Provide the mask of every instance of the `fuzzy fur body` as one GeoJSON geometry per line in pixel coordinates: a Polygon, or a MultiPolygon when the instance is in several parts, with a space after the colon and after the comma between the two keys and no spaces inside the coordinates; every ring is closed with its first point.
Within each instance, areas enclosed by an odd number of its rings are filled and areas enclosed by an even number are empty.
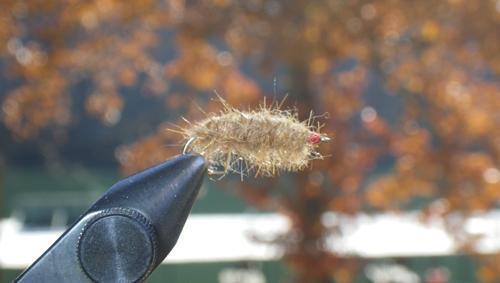
{"type": "Polygon", "coordinates": [[[311,159],[317,159],[322,157],[315,151],[317,144],[309,142],[311,134],[319,135],[311,126],[312,118],[304,122],[299,121],[296,114],[289,111],[263,107],[257,111],[240,111],[226,106],[226,109],[218,115],[212,115],[201,121],[183,129],[183,134],[189,142],[188,150],[204,156],[213,167],[223,168],[223,175],[231,170],[242,174],[251,171],[255,171],[256,175],[272,176],[282,171],[297,171],[306,167],[311,159]]]}

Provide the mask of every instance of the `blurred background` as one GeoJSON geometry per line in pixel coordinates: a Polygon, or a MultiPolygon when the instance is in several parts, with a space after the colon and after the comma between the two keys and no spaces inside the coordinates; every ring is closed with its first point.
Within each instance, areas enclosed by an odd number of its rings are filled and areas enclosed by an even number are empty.
{"type": "Polygon", "coordinates": [[[297,109],[302,120],[307,119],[311,110],[323,117],[317,118],[333,141],[319,148],[327,157],[302,172],[267,178],[229,176],[219,181],[206,180],[183,234],[171,257],[155,271],[147,282],[269,283],[274,282],[324,283],[365,282],[500,282],[500,0],[448,0],[438,1],[358,0],[268,1],[194,0],[90,1],[2,0],[0,6],[0,282],[10,282],[37,257],[108,187],[123,177],[181,153],[183,138],[166,129],[186,125],[181,116],[192,122],[205,117],[204,112],[220,111],[214,90],[236,108],[255,108],[266,98],[280,101],[288,95],[283,107],[297,109]]]}

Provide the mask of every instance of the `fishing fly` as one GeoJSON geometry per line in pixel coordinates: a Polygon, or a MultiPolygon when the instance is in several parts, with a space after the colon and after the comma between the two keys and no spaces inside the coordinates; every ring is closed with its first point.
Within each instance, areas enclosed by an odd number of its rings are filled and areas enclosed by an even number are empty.
{"type": "Polygon", "coordinates": [[[232,107],[220,97],[224,109],[218,113],[208,114],[206,118],[195,123],[188,122],[188,126],[183,128],[179,131],[184,137],[186,141],[183,152],[190,152],[199,154],[205,157],[209,164],[209,174],[225,176],[228,172],[235,172],[243,176],[249,172],[254,172],[256,176],[274,176],[283,171],[298,171],[307,167],[311,160],[322,159],[323,155],[318,152],[319,143],[330,141],[329,137],[319,132],[322,127],[319,123],[315,125],[315,117],[311,114],[308,120],[300,121],[296,110],[281,110],[281,104],[274,103],[268,106],[264,102],[257,110],[242,111],[232,107]]]}

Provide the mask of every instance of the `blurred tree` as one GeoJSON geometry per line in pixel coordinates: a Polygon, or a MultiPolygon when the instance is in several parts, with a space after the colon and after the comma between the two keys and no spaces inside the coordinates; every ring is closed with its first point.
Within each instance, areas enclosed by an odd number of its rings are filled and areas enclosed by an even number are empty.
{"type": "MultiPolygon", "coordinates": [[[[322,150],[333,156],[314,163],[312,170],[293,175],[294,191],[275,191],[272,179],[260,184],[242,184],[238,191],[248,201],[260,207],[279,210],[290,217],[293,229],[280,242],[286,245],[285,261],[293,268],[297,282],[351,282],[358,265],[356,261],[343,259],[331,253],[324,244],[329,234],[335,233],[335,225],[321,220],[326,211],[354,214],[361,210],[391,210],[405,208],[417,197],[431,199],[420,208],[425,215],[467,214],[497,207],[500,199],[500,105],[498,76],[500,71],[499,37],[500,21],[500,4],[497,0],[474,1],[455,0],[439,1],[261,1],[202,0],[198,1],[119,1],[115,0],[21,1],[6,0],[0,3],[0,35],[3,76],[15,82],[2,97],[2,121],[15,137],[29,138],[47,126],[63,127],[71,122],[71,87],[84,80],[92,82],[92,92],[86,99],[86,110],[110,127],[119,122],[124,104],[120,89],[141,83],[143,93],[164,101],[167,109],[177,109],[190,119],[196,120],[204,115],[191,101],[196,100],[207,112],[219,106],[201,95],[217,89],[231,104],[256,106],[267,91],[255,83],[259,73],[269,81],[276,72],[286,74],[283,80],[303,118],[312,109],[317,113],[330,112],[324,130],[336,138],[322,150]],[[164,53],[175,54],[173,58],[166,58],[164,53]]],[[[161,126],[157,132],[117,151],[117,158],[128,173],[164,160],[180,150],[163,146],[179,140],[161,126]]],[[[487,261],[478,273],[485,282],[500,281],[500,272],[487,261]]],[[[454,225],[456,235],[463,235],[459,225],[454,225]]]]}

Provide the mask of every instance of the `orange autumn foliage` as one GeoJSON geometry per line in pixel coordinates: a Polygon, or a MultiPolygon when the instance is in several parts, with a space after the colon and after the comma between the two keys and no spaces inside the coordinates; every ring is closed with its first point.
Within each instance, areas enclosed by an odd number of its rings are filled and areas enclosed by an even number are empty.
{"type": "MultiPolygon", "coordinates": [[[[288,103],[297,107],[304,120],[311,109],[318,113],[329,112],[329,118],[323,118],[326,134],[334,137],[334,141],[322,149],[332,156],[314,164],[311,170],[290,177],[295,185],[292,191],[259,190],[255,192],[247,185],[237,189],[242,196],[265,203],[268,209],[278,210],[290,217],[293,227],[285,241],[287,252],[284,260],[296,271],[296,282],[328,282],[333,277],[339,282],[350,282],[358,264],[333,255],[325,247],[324,238],[333,231],[324,227],[320,217],[327,211],[354,214],[365,208],[381,210],[405,208],[412,199],[424,196],[445,203],[439,213],[443,215],[458,211],[465,214],[497,208],[500,200],[500,96],[500,40],[498,36],[500,21],[499,4],[494,0],[476,1],[453,0],[437,1],[259,1],[204,0],[196,1],[120,1],[116,0],[22,1],[7,0],[0,3],[0,55],[4,77],[15,81],[1,96],[1,121],[15,137],[29,138],[50,125],[66,126],[73,120],[70,106],[72,100],[71,87],[83,80],[92,81],[92,90],[85,104],[87,111],[111,127],[118,122],[126,102],[120,90],[143,82],[142,94],[159,97],[168,109],[179,109],[190,121],[205,117],[200,108],[207,112],[221,109],[219,104],[206,98],[216,89],[231,105],[255,107],[265,94],[272,94],[271,88],[260,86],[263,76],[268,83],[279,72],[279,85],[284,84],[289,91],[288,103]],[[378,81],[386,94],[372,99],[373,81],[378,81]],[[373,170],[388,158],[392,161],[385,170],[374,175],[373,170]],[[157,56],[163,48],[173,50],[173,59],[157,56]],[[173,88],[176,83],[187,89],[185,93],[173,88]]],[[[157,131],[131,145],[125,145],[118,150],[117,156],[124,172],[130,173],[161,161],[178,152],[180,148],[164,147],[181,139],[168,133],[163,124],[157,131]]],[[[500,273],[486,262],[477,274],[487,282],[500,281],[500,273]]],[[[422,212],[433,211],[423,205],[422,212]]]]}

